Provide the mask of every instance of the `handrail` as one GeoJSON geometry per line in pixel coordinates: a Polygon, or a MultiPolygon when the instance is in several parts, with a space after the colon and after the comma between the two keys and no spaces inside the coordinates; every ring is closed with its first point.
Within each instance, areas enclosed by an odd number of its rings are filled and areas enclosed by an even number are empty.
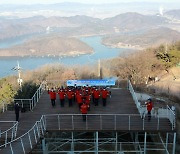
{"type": "Polygon", "coordinates": [[[176,116],[174,111],[173,113],[173,111],[167,104],[167,117],[170,121],[172,125],[172,130],[175,129],[176,125],[176,116]]]}
{"type": "MultiPolygon", "coordinates": [[[[100,116],[98,115],[107,116],[111,116],[115,115],[120,116],[130,116],[128,115],[133,116],[139,116],[137,117],[141,116],[138,114],[86,114],[89,116],[100,116]]],[[[82,116],[82,114],[48,114],[46,115],[42,115],[46,117],[49,116],[59,116],[57,115],[64,116],[73,116],[71,115],[76,116],[82,116]]]]}
{"type": "Polygon", "coordinates": [[[16,125],[18,125],[18,122],[16,121],[0,121],[0,123],[15,123],[13,126],[6,130],[2,132],[2,130],[0,134],[2,134],[7,131],[9,130],[16,125]]]}
{"type": "Polygon", "coordinates": [[[128,81],[128,88],[130,92],[131,93],[136,106],[141,116],[143,116],[143,111],[141,109],[142,107],[138,100],[132,85],[129,79],[128,81]]]}
{"type": "Polygon", "coordinates": [[[0,145],[0,149],[7,147],[9,148],[12,154],[14,153],[14,149],[16,149],[16,145],[12,145],[16,143],[18,144],[21,144],[22,150],[21,154],[22,153],[27,153],[27,152],[24,146],[26,142],[26,147],[30,148],[32,150],[34,144],[38,144],[37,143],[40,138],[42,133],[44,135],[45,130],[42,121],[44,116],[42,116],[40,120],[41,121],[36,121],[36,122],[30,130],[21,136],[12,140],[11,141],[6,143],[2,145],[0,145]],[[20,141],[21,142],[16,142],[16,141],[20,141]],[[27,144],[28,143],[30,144],[27,144]]]}
{"type": "Polygon", "coordinates": [[[0,108],[0,112],[3,112],[7,111],[7,104],[3,102],[2,101],[3,106],[4,107],[0,108]],[[1,111],[1,110],[2,110],[3,111],[1,111]]]}
{"type": "MultiPolygon", "coordinates": [[[[36,122],[32,128],[27,132],[21,136],[6,143],[4,145],[0,145],[0,149],[1,149],[8,146],[8,147],[11,151],[12,154],[13,154],[13,149],[17,148],[17,144],[20,144],[22,148],[22,152],[27,153],[27,152],[24,146],[26,143],[26,148],[29,148],[29,150],[32,150],[34,144],[38,144],[37,143],[41,136],[42,135],[44,136],[46,130],[48,130],[47,128],[52,124],[50,123],[55,121],[54,120],[58,119],[57,123],[57,127],[53,125],[53,129],[54,127],[60,129],[58,130],[63,130],[61,125],[60,120],[62,120],[63,116],[66,116],[65,119],[69,126],[71,127],[70,130],[77,130],[77,123],[78,125],[80,120],[76,121],[77,116],[80,116],[82,119],[82,114],[51,114],[47,115],[42,115],[39,121],[36,121],[36,122]],[[52,118],[48,119],[49,117],[53,117],[53,116],[56,118],[52,120],[52,118]],[[68,120],[67,116],[71,116],[68,120]],[[15,142],[18,141],[20,142],[15,142]]],[[[92,129],[90,125],[94,119],[97,125],[95,126],[98,127],[98,130],[104,129],[104,125],[107,121],[108,118],[105,117],[110,116],[111,116],[110,120],[111,124],[107,126],[109,127],[113,130],[117,130],[121,127],[119,121],[125,118],[123,116],[127,117],[127,125],[124,124],[126,130],[132,130],[132,128],[134,124],[137,126],[135,122],[134,121],[134,117],[135,119],[140,121],[140,125],[138,125],[138,128],[143,131],[147,130],[146,129],[146,125],[150,124],[144,121],[146,120],[140,118],[142,117],[138,114],[87,114],[86,117],[86,122],[84,122],[83,129],[87,130],[91,130],[92,129]],[[91,116],[97,116],[98,118],[88,118],[91,116]],[[88,123],[89,119],[92,121],[88,123]]],[[[155,127],[154,126],[155,130],[159,130],[160,121],[158,117],[155,127]]]]}
{"type": "Polygon", "coordinates": [[[4,139],[5,145],[8,141],[8,137],[11,136],[10,138],[12,139],[10,139],[11,141],[16,138],[17,132],[18,122],[16,121],[0,121],[0,123],[12,123],[10,122],[14,123],[14,125],[8,129],[2,132],[0,132],[0,137],[1,139],[4,135],[5,141],[4,139]]]}
{"type": "Polygon", "coordinates": [[[39,100],[40,97],[42,93],[43,88],[44,89],[43,85],[44,87],[44,83],[41,83],[41,84],[37,90],[34,94],[31,99],[14,99],[14,101],[21,101],[22,103],[22,108],[23,106],[23,101],[30,101],[30,111],[32,111],[36,105],[39,100]]]}
{"type": "MultiPolygon", "coordinates": [[[[168,105],[165,109],[161,109],[163,113],[163,114],[160,115],[162,116],[158,115],[157,116],[158,120],[159,122],[159,118],[165,118],[169,119],[169,122],[170,120],[172,126],[172,130],[174,130],[176,126],[176,121],[175,114],[168,105]]],[[[144,118],[146,110],[146,108],[142,105],[140,103],[137,98],[136,94],[130,81],[128,79],[128,88],[130,92],[132,95],[133,99],[140,114],[142,118],[144,118]]]]}
{"type": "Polygon", "coordinates": [[[175,114],[171,108],[170,109],[169,105],[167,105],[167,109],[170,110],[170,111],[175,117],[175,114]]]}
{"type": "MultiPolygon", "coordinates": [[[[29,101],[30,103],[29,110],[32,111],[36,105],[39,100],[40,97],[43,92],[44,86],[44,82],[42,83],[41,84],[34,94],[31,99],[15,99],[12,101],[20,101],[21,103],[21,107],[25,106],[24,105],[24,101],[29,101]]],[[[2,112],[8,111],[7,110],[7,105],[8,104],[4,103],[3,104],[2,112]]]]}
{"type": "MultiPolygon", "coordinates": [[[[147,123],[144,118],[143,120],[139,114],[86,114],[86,120],[85,125],[83,128],[83,129],[88,130],[94,129],[94,127],[89,128],[88,126],[89,124],[90,126],[93,120],[97,122],[95,128],[97,127],[99,131],[100,130],[107,126],[106,124],[103,128],[103,125],[106,121],[107,123],[108,118],[105,117],[111,117],[111,120],[109,126],[108,126],[110,129],[117,130],[121,129],[121,126],[119,126],[119,123],[123,122],[120,120],[126,119],[127,121],[128,122],[124,124],[125,129],[128,130],[133,130],[133,125],[136,125],[136,119],[138,123],[141,123],[137,126],[138,128],[138,129],[143,131],[146,130],[146,126],[147,126],[147,128],[149,123],[147,123]],[[91,122],[87,122],[90,120],[91,122]],[[93,117],[93,118],[91,117],[92,115],[93,117]],[[95,116],[97,117],[94,117],[95,116]]],[[[68,128],[63,127],[65,128],[64,129],[76,130],[80,128],[81,130],[81,125],[79,128],[79,126],[77,127],[78,122],[79,124],[79,119],[76,124],[76,119],[78,116],[82,116],[82,114],[52,114],[48,115],[44,115],[44,117],[43,119],[45,124],[45,128],[47,131],[47,123],[51,123],[51,121],[55,121],[58,120],[57,122],[57,126],[54,126],[53,124],[53,129],[56,129],[63,130],[61,126],[61,122],[59,121],[63,120],[63,117],[65,117],[65,119],[68,124],[68,128]],[[53,117],[54,116],[53,120],[49,117],[53,117]],[[67,118],[68,117],[70,118],[67,118]],[[48,119],[49,118],[51,119],[48,119]]],[[[157,121],[154,127],[154,130],[160,130],[159,125],[160,127],[160,119],[158,116],[157,121]]]]}

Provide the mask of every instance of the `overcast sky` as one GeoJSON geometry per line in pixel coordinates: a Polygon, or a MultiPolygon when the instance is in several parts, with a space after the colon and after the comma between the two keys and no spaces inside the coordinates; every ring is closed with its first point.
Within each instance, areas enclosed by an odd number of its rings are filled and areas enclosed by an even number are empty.
{"type": "Polygon", "coordinates": [[[128,2],[158,2],[162,3],[166,2],[173,3],[180,3],[180,0],[0,0],[0,4],[38,4],[36,3],[45,4],[59,3],[64,2],[73,2],[88,3],[100,4],[101,3],[113,3],[128,2]]]}

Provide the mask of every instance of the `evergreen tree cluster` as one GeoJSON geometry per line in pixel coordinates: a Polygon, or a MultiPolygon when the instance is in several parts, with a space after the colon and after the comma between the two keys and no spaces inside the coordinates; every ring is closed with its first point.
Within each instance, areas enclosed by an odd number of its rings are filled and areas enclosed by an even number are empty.
{"type": "Polygon", "coordinates": [[[25,82],[22,86],[22,89],[19,89],[16,94],[14,98],[17,99],[31,99],[39,87],[40,86],[36,84],[31,81],[27,81],[29,82],[25,82]]]}
{"type": "Polygon", "coordinates": [[[162,45],[155,50],[156,57],[167,67],[165,68],[169,68],[177,65],[180,63],[180,42],[178,42],[172,45],[166,46],[168,45],[162,45]]]}

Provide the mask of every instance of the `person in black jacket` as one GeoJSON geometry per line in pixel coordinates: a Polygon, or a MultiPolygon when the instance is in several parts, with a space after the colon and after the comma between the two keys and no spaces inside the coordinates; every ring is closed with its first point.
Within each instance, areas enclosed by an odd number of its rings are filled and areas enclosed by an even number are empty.
{"type": "Polygon", "coordinates": [[[16,117],[16,121],[19,121],[19,117],[20,107],[18,103],[15,103],[15,111],[16,117]]]}

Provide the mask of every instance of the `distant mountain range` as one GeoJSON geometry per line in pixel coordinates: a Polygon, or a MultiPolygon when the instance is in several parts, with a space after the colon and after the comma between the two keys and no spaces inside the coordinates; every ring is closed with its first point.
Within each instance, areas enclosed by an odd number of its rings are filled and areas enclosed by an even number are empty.
{"type": "Polygon", "coordinates": [[[176,42],[176,41],[180,40],[180,33],[174,30],[167,28],[163,27],[159,27],[161,28],[152,29],[144,33],[127,35],[119,35],[107,37],[103,39],[103,44],[113,47],[117,47],[122,48],[120,47],[135,48],[139,48],[143,49],[144,48],[157,46],[161,44],[172,43],[176,42]]]}
{"type": "Polygon", "coordinates": [[[51,16],[52,17],[37,16],[26,18],[10,18],[0,17],[0,40],[2,41],[7,39],[23,37],[23,36],[27,37],[31,36],[32,40],[20,46],[15,47],[1,50],[0,56],[3,56],[3,51],[6,56],[9,55],[24,55],[22,56],[31,55],[52,55],[48,52],[53,50],[53,55],[63,55],[64,53],[67,55],[80,54],[92,52],[92,49],[77,39],[78,37],[87,36],[101,35],[106,38],[103,41],[104,44],[117,47],[127,47],[132,46],[136,48],[143,48],[165,42],[170,42],[174,41],[179,40],[179,32],[172,30],[174,28],[180,31],[180,24],[178,19],[174,20],[171,16],[176,15],[176,18],[178,18],[177,10],[173,10],[175,11],[167,12],[164,16],[159,14],[151,15],[143,15],[138,13],[132,12],[120,14],[116,16],[108,18],[102,19],[79,15],[69,17],[65,17],[51,16]],[[37,41],[36,37],[41,37],[41,39],[37,41]],[[45,48],[46,44],[50,47],[45,48]],[[59,43],[61,43],[61,47],[58,46],[59,43]],[[23,53],[17,53],[18,50],[23,53]],[[167,27],[173,28],[172,29],[166,28],[167,27]],[[41,44],[43,44],[43,49],[41,45],[41,44]],[[125,46],[128,44],[130,46],[125,46]]]}
{"type": "Polygon", "coordinates": [[[167,16],[171,17],[171,18],[180,20],[180,9],[176,9],[178,10],[171,10],[167,12],[166,11],[164,15],[167,16]]]}
{"type": "Polygon", "coordinates": [[[0,5],[0,14],[4,16],[15,17],[25,17],[41,15],[46,16],[62,16],[83,15],[104,18],[110,17],[127,12],[136,12],[144,14],[154,14],[158,12],[159,12],[159,7],[162,6],[165,8],[174,9],[179,9],[180,2],[169,1],[164,1],[158,2],[160,1],[154,2],[149,1],[143,2],[122,2],[114,3],[94,4],[88,4],[84,1],[81,3],[77,3],[69,2],[50,4],[43,4],[23,5],[0,5]]]}
{"type": "Polygon", "coordinates": [[[148,28],[164,24],[166,23],[166,19],[164,17],[153,15],[144,15],[133,12],[129,12],[131,13],[126,13],[118,15],[114,17],[105,19],[104,18],[103,23],[105,26],[114,27],[118,28],[121,32],[129,31],[138,30],[146,28],[148,28]]]}
{"type": "Polygon", "coordinates": [[[143,15],[136,13],[125,13],[111,18],[101,19],[84,16],[60,17],[48,17],[38,16],[27,18],[10,19],[0,18],[0,40],[15,37],[32,34],[47,33],[45,32],[57,33],[61,34],[63,36],[70,36],[93,35],[97,35],[110,34],[122,32],[129,32],[146,29],[163,25],[168,23],[166,18],[160,16],[152,15],[143,15]]]}

